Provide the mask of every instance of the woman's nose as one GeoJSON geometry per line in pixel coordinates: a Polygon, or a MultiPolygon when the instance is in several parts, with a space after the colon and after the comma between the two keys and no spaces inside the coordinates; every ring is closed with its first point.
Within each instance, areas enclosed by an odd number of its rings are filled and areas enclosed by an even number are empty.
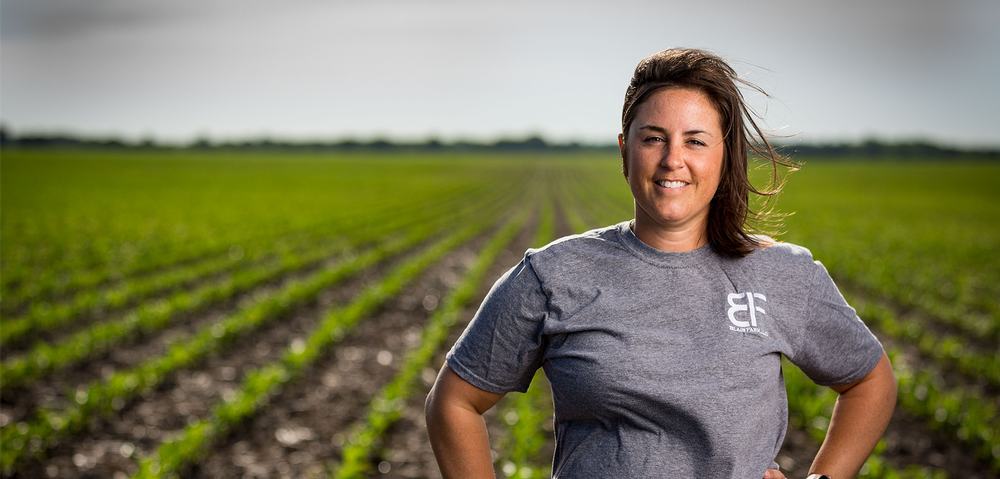
{"type": "Polygon", "coordinates": [[[665,167],[671,170],[674,170],[683,167],[684,163],[683,156],[685,153],[682,147],[674,142],[671,142],[663,151],[663,155],[661,159],[661,166],[665,167]]]}

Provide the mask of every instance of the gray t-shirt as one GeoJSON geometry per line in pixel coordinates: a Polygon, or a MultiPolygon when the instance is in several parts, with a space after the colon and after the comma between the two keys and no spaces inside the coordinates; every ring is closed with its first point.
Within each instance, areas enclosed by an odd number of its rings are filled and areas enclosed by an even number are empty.
{"type": "Polygon", "coordinates": [[[642,477],[761,478],[779,452],[787,425],[787,402],[781,370],[781,354],[787,357],[819,384],[832,386],[854,382],[872,370],[881,358],[882,347],[843,298],[824,267],[803,247],[780,243],[754,252],[742,259],[730,259],[717,255],[709,245],[683,254],[659,251],[641,242],[625,223],[564,238],[538,250],[529,250],[522,261],[497,281],[470,324],[448,355],[448,364],[459,376],[480,389],[497,393],[526,390],[536,369],[542,366],[552,386],[555,415],[554,478],[627,478],[642,477]]]}

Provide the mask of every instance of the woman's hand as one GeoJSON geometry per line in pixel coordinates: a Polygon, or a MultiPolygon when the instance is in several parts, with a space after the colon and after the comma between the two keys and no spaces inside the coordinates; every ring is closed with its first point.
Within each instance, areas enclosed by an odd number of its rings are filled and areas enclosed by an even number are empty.
{"type": "Polygon", "coordinates": [[[770,469],[765,472],[763,479],[786,479],[784,475],[778,470],[770,469]]]}

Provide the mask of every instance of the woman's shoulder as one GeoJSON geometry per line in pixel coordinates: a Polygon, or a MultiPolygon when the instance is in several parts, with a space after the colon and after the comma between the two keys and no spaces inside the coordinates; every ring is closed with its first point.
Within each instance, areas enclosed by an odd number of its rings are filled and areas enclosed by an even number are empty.
{"type": "Polygon", "coordinates": [[[544,258],[566,254],[571,254],[613,247],[618,244],[617,235],[620,225],[617,224],[591,230],[577,234],[568,235],[555,240],[539,248],[532,248],[527,251],[526,256],[537,256],[544,258]]]}
{"type": "Polygon", "coordinates": [[[762,246],[749,256],[753,257],[758,256],[754,259],[764,259],[772,261],[784,261],[793,263],[800,262],[808,262],[810,263],[814,261],[811,251],[805,247],[792,243],[777,241],[769,237],[759,235],[757,239],[761,240],[762,246]]]}
{"type": "Polygon", "coordinates": [[[540,277],[551,277],[570,276],[602,267],[598,265],[614,264],[620,261],[624,249],[621,244],[618,232],[620,225],[613,225],[563,237],[544,246],[526,250],[524,261],[531,266],[540,277]]]}
{"type": "Polygon", "coordinates": [[[766,284],[787,291],[798,291],[802,288],[810,288],[819,274],[824,274],[825,269],[819,262],[815,261],[809,249],[796,244],[771,240],[742,259],[742,268],[766,284]]]}
{"type": "Polygon", "coordinates": [[[755,251],[743,258],[744,263],[757,270],[788,271],[796,270],[803,274],[811,275],[818,266],[810,250],[805,247],[792,243],[777,241],[767,237],[759,237],[762,241],[762,246],[758,247],[755,251]]]}

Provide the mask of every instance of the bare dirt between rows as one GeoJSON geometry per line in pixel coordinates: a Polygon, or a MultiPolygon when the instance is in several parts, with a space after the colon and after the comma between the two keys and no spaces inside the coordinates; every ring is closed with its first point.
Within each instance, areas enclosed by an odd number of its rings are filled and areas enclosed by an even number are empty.
{"type": "MultiPolygon", "coordinates": [[[[117,321],[134,308],[142,304],[149,304],[158,300],[166,299],[183,290],[192,291],[209,284],[222,282],[236,274],[280,260],[273,250],[254,260],[245,260],[231,264],[215,272],[181,282],[175,285],[154,291],[147,295],[132,299],[124,304],[111,308],[96,308],[84,311],[72,319],[70,323],[57,328],[37,331],[30,337],[7,343],[0,351],[0,360],[5,360],[28,352],[39,343],[53,344],[70,336],[92,325],[111,320],[117,321]]],[[[313,248],[330,248],[331,243],[339,245],[339,253],[330,253],[328,258],[310,262],[292,273],[285,273],[263,283],[272,284],[284,281],[290,277],[300,276],[321,267],[334,259],[373,247],[370,242],[353,249],[348,246],[346,241],[338,238],[327,243],[316,242],[313,248]]],[[[148,275],[140,275],[137,280],[146,280],[169,270],[180,269],[172,265],[167,265],[148,275]]],[[[47,299],[54,304],[72,302],[81,291],[75,291],[74,295],[47,299]]],[[[217,309],[226,306],[218,302],[184,316],[198,315],[201,311],[217,309]]],[[[92,287],[101,289],[118,288],[124,279],[92,287]]],[[[15,317],[28,313],[25,307],[24,310],[4,315],[4,317],[15,317]]],[[[295,253],[305,253],[306,249],[298,249],[295,253]]],[[[224,303],[232,303],[231,297],[224,303]]],[[[236,296],[244,296],[245,292],[236,296]]]]}
{"type": "MultiPolygon", "coordinates": [[[[897,406],[883,437],[886,443],[886,448],[881,457],[896,469],[902,470],[909,466],[918,466],[943,469],[953,478],[974,479],[984,479],[998,477],[984,460],[978,458],[955,438],[931,427],[930,420],[915,417],[897,406]]],[[[948,373],[943,378],[949,387],[969,387],[982,393],[984,400],[1000,401],[989,385],[945,367],[944,363],[922,355],[916,346],[898,340],[881,333],[877,328],[872,327],[874,333],[884,345],[903,352],[907,365],[915,370],[919,370],[932,363],[948,373]]],[[[819,446],[806,432],[790,427],[782,451],[777,460],[785,475],[804,477],[819,446]]],[[[924,312],[902,307],[885,298],[876,297],[856,288],[847,281],[839,281],[841,289],[857,297],[877,301],[884,306],[892,307],[902,317],[909,315],[922,321],[928,328],[926,334],[940,333],[944,331],[955,332],[928,317],[924,312]]]]}
{"type": "MultiPolygon", "coordinates": [[[[917,418],[897,406],[883,437],[886,443],[886,448],[881,457],[896,469],[902,470],[909,466],[920,466],[943,469],[953,478],[972,479],[988,479],[998,477],[986,462],[978,458],[955,438],[931,427],[929,420],[917,418]]],[[[805,431],[789,426],[781,452],[776,460],[787,477],[805,477],[819,446],[805,431]]],[[[918,371],[930,362],[943,367],[941,362],[923,356],[915,346],[899,341],[880,333],[876,327],[872,330],[884,345],[903,352],[908,366],[918,371]]],[[[875,299],[881,303],[895,308],[899,315],[917,315],[928,327],[927,334],[946,329],[939,324],[931,320],[922,312],[900,307],[883,298],[876,298],[854,289],[851,284],[841,280],[841,288],[869,300],[875,299]]],[[[952,370],[945,378],[949,386],[980,388],[985,400],[1000,401],[986,386],[952,370]]]]}
{"type": "MultiPolygon", "coordinates": [[[[24,338],[4,345],[4,350],[0,355],[0,361],[27,353],[39,343],[53,344],[65,339],[87,328],[105,321],[116,321],[121,319],[138,305],[168,298],[181,290],[194,290],[204,285],[224,281],[234,273],[234,267],[229,270],[202,277],[168,288],[157,291],[141,298],[133,299],[120,306],[107,309],[99,308],[83,311],[69,322],[57,328],[35,331],[30,338],[24,338]]],[[[66,301],[72,301],[71,297],[66,301]]]]}
{"type": "MultiPolygon", "coordinates": [[[[309,369],[301,380],[283,390],[266,410],[235,432],[192,473],[192,477],[305,477],[330,473],[339,464],[342,449],[353,427],[360,421],[373,396],[395,375],[406,352],[418,344],[421,332],[437,303],[456,285],[475,257],[485,238],[480,238],[460,248],[433,267],[378,313],[362,322],[332,353],[309,369]]],[[[408,428],[412,438],[405,450],[414,453],[427,443],[426,434],[422,428],[408,428]]],[[[435,370],[427,367],[422,376],[426,387],[434,379],[435,370]]],[[[412,477],[425,477],[429,469],[422,469],[412,477]]],[[[381,459],[377,458],[372,470],[377,470],[381,459]]],[[[414,470],[403,466],[395,471],[414,470]]]]}
{"type": "MultiPolygon", "coordinates": [[[[924,327],[922,335],[940,338],[950,335],[962,338],[965,353],[985,355],[995,354],[1000,349],[1000,345],[990,338],[975,335],[948,324],[944,321],[916,308],[904,306],[889,298],[877,295],[845,281],[841,288],[854,297],[875,303],[893,311],[898,318],[919,323],[924,327]]],[[[973,377],[961,371],[949,361],[931,357],[919,351],[917,347],[904,339],[899,339],[894,342],[900,346],[907,346],[907,357],[920,358],[919,363],[929,362],[935,364],[945,373],[942,377],[950,387],[969,387],[978,389],[981,397],[994,399],[1000,408],[1000,387],[990,383],[985,376],[973,377]]]]}
{"type": "MultiPolygon", "coordinates": [[[[415,346],[430,311],[463,274],[483,241],[481,237],[447,256],[373,316],[363,321],[350,335],[296,381],[287,385],[257,416],[236,428],[197,465],[184,472],[185,477],[307,477],[327,475],[337,464],[349,431],[362,415],[373,395],[395,374],[406,351],[415,346]]],[[[244,370],[274,359],[293,339],[305,337],[324,305],[341,303],[385,271],[385,267],[367,269],[361,276],[323,292],[316,303],[306,305],[258,332],[240,339],[193,370],[176,372],[168,381],[125,408],[115,419],[94,421],[87,434],[54,448],[45,462],[33,461],[20,477],[123,478],[135,472],[135,458],[154,449],[165,435],[181,430],[189,417],[203,417],[220,396],[238,386],[244,370]]],[[[987,464],[967,453],[956,440],[930,428],[927,422],[897,410],[885,436],[888,446],[882,457],[900,469],[912,464],[943,468],[954,478],[982,479],[996,477],[987,464]]],[[[388,429],[382,450],[372,459],[372,477],[405,478],[440,477],[427,437],[423,417],[424,393],[410,397],[401,419],[388,429]]],[[[115,359],[112,354],[37,387],[36,396],[106,375],[108,370],[149,357],[171,333],[165,330],[147,344],[115,353],[131,356],[128,360],[115,359]]],[[[788,477],[805,477],[819,445],[804,431],[790,426],[777,460],[788,477]]],[[[477,300],[464,311],[463,318],[468,321],[493,281],[520,259],[529,242],[529,227],[497,260],[481,286],[477,300]]],[[[449,339],[423,377],[425,391],[430,387],[447,351],[464,328],[464,323],[455,326],[449,339]]],[[[903,349],[917,368],[924,360],[914,347],[882,338],[883,342],[903,349]]],[[[506,432],[492,409],[485,418],[494,439],[506,432]]],[[[232,308],[234,301],[204,314],[199,325],[232,308]]],[[[537,463],[550,463],[553,443],[551,436],[537,463]]],[[[556,214],[557,237],[570,232],[563,216],[556,214]]]]}
{"type": "MultiPolygon", "coordinates": [[[[944,469],[952,478],[974,479],[999,477],[985,460],[979,458],[955,437],[932,427],[934,420],[916,417],[897,406],[884,437],[887,447],[882,457],[901,470],[910,464],[944,469]]],[[[878,328],[870,325],[874,333],[886,347],[900,351],[906,366],[916,372],[933,366],[941,371],[940,379],[944,388],[962,388],[974,392],[984,401],[990,401],[1000,408],[1000,390],[981,377],[970,377],[948,363],[926,355],[910,342],[881,333],[878,328]]],[[[969,338],[967,333],[948,325],[920,310],[900,305],[888,298],[875,295],[846,281],[842,281],[842,288],[853,296],[875,302],[894,311],[898,317],[919,321],[925,327],[924,334],[940,337],[946,334],[959,335],[969,341],[971,348],[984,348],[995,351],[998,346],[980,338],[969,338]]]]}
{"type": "MultiPolygon", "coordinates": [[[[165,263],[138,269],[125,273],[109,273],[100,281],[88,286],[70,286],[56,287],[42,297],[35,296],[29,300],[2,306],[3,315],[19,315],[25,313],[32,303],[39,301],[46,301],[52,303],[62,302],[68,300],[84,289],[105,288],[132,278],[140,278],[145,279],[175,268],[187,266],[208,259],[229,254],[225,249],[214,252],[205,252],[170,263],[165,263]]],[[[7,285],[8,290],[20,294],[28,286],[25,282],[19,281],[7,285]]],[[[101,264],[94,264],[77,269],[78,272],[89,273],[99,269],[104,269],[101,264]]]]}
{"type": "MultiPolygon", "coordinates": [[[[997,474],[991,471],[989,464],[980,459],[955,437],[930,427],[933,420],[915,417],[897,405],[884,437],[887,447],[882,457],[899,469],[912,465],[918,465],[943,469],[953,478],[970,479],[983,479],[996,478],[997,474]]],[[[875,330],[875,334],[885,346],[902,352],[908,367],[917,370],[922,369],[926,362],[936,362],[922,356],[915,346],[903,343],[875,330]]],[[[950,386],[965,384],[968,379],[960,375],[949,375],[950,386]]],[[[985,400],[1000,401],[996,396],[980,396],[985,400]]]]}
{"type": "MultiPolygon", "coordinates": [[[[69,323],[57,328],[35,332],[31,338],[4,345],[0,358],[4,360],[27,353],[39,343],[53,344],[66,339],[90,326],[106,321],[119,321],[139,304],[151,304],[157,300],[166,299],[183,290],[194,291],[201,287],[214,283],[221,283],[240,271],[260,266],[270,261],[276,261],[277,257],[269,256],[251,264],[234,265],[221,272],[200,277],[172,287],[157,291],[136,301],[115,308],[84,311],[69,323]]],[[[218,310],[228,311],[244,297],[266,285],[276,286],[292,278],[299,278],[341,259],[346,255],[355,254],[354,249],[337,254],[332,254],[327,258],[309,263],[295,271],[284,273],[224,300],[211,303],[197,310],[182,314],[171,322],[171,328],[192,322],[218,310]]],[[[158,342],[155,337],[159,332],[148,335],[135,337],[129,344],[144,341],[158,342]]]]}
{"type": "MultiPolygon", "coordinates": [[[[133,474],[136,469],[134,459],[151,451],[168,435],[181,431],[189,418],[205,417],[213,404],[223,395],[237,388],[245,372],[278,358],[293,340],[304,338],[313,328],[320,313],[331,305],[344,304],[365,286],[377,280],[390,268],[409,255],[402,255],[369,268],[350,278],[321,292],[316,298],[269,322],[259,330],[238,338],[222,350],[210,355],[192,369],[175,371],[156,388],[143,391],[142,397],[125,406],[114,419],[95,419],[84,433],[63,442],[50,451],[45,462],[30,460],[21,477],[118,477],[133,474]]],[[[110,357],[80,366],[86,376],[109,367],[110,357]]],[[[144,356],[143,351],[132,348],[133,359],[139,362],[160,350],[152,349],[144,356]]],[[[50,391],[61,391],[76,384],[54,385],[50,382],[46,389],[50,391]]],[[[261,288],[274,288],[274,283],[261,288]]],[[[423,246],[410,250],[411,254],[423,246]]],[[[70,380],[63,377],[56,380],[70,380]]]]}
{"type": "MultiPolygon", "coordinates": [[[[235,312],[241,303],[261,293],[276,290],[289,281],[302,278],[322,268],[337,264],[345,258],[338,256],[308,266],[261,284],[251,290],[210,306],[201,311],[180,315],[168,326],[161,330],[139,335],[104,353],[62,370],[56,371],[24,387],[4,389],[0,397],[5,422],[14,423],[32,418],[36,409],[41,407],[62,409],[67,404],[69,392],[79,387],[108,377],[116,372],[136,366],[145,360],[163,354],[172,343],[181,340],[235,312]]],[[[384,266],[379,264],[342,281],[318,296],[314,302],[326,304],[358,290],[365,281],[380,273],[384,266]]],[[[265,330],[273,327],[275,321],[263,326],[265,330]]],[[[235,378],[235,375],[227,372],[223,377],[235,378]]],[[[235,371],[243,371],[238,362],[235,371]]]]}
{"type": "MultiPolygon", "coordinates": [[[[371,460],[372,476],[391,478],[441,478],[440,473],[428,440],[424,418],[424,405],[426,396],[440,368],[444,363],[445,355],[461,334],[474,315],[479,305],[497,278],[520,261],[526,249],[531,246],[530,227],[521,233],[498,257],[491,266],[479,288],[476,298],[471,304],[464,308],[460,320],[451,330],[447,340],[423,375],[423,393],[415,395],[409,399],[400,419],[387,430],[381,452],[371,460]]],[[[505,432],[495,417],[496,406],[484,414],[492,438],[498,437],[505,432]]],[[[502,473],[497,469],[498,477],[503,477],[502,473]]]]}

